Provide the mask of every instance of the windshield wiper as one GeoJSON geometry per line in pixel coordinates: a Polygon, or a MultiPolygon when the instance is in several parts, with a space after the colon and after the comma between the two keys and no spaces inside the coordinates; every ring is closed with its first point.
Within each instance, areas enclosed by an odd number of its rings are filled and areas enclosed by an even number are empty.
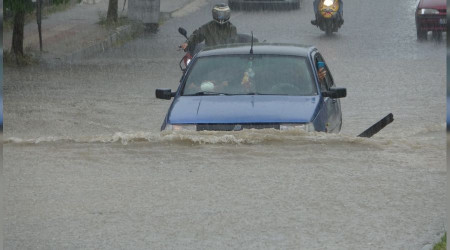
{"type": "Polygon", "coordinates": [[[248,92],[250,93],[246,93],[238,94],[239,95],[273,95],[271,94],[265,94],[257,92],[248,92]]]}
{"type": "Polygon", "coordinates": [[[210,95],[229,95],[229,94],[217,92],[207,91],[200,91],[202,92],[198,92],[193,94],[185,95],[188,96],[195,96],[210,95]]]}
{"type": "Polygon", "coordinates": [[[233,95],[272,95],[274,94],[269,94],[256,92],[242,93],[223,93],[219,92],[205,91],[201,91],[193,94],[188,94],[183,96],[195,96],[212,95],[224,95],[228,96],[233,95]]]}

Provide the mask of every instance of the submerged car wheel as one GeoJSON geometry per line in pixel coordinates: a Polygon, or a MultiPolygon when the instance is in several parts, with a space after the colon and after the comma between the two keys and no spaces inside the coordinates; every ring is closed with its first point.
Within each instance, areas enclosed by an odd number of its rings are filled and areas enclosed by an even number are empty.
{"type": "Polygon", "coordinates": [[[443,40],[442,39],[442,32],[438,31],[433,31],[432,34],[433,39],[437,41],[443,40]]]}
{"type": "Polygon", "coordinates": [[[427,31],[422,31],[424,30],[417,29],[417,39],[420,40],[427,40],[427,31]]]}

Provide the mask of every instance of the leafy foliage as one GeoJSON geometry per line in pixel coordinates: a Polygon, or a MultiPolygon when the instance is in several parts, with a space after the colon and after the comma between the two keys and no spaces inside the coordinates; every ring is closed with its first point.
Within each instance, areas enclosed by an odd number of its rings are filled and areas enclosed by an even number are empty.
{"type": "MultiPolygon", "coordinates": [[[[31,12],[35,7],[35,3],[34,3],[30,0],[2,0],[4,1],[4,5],[7,10],[14,12],[22,11],[27,12],[31,12]]],[[[52,0],[51,3],[53,5],[66,4],[71,1],[69,0],[52,0]]]]}
{"type": "Polygon", "coordinates": [[[13,12],[28,12],[32,11],[33,7],[33,2],[32,4],[31,0],[4,0],[4,4],[5,8],[13,12]]]}

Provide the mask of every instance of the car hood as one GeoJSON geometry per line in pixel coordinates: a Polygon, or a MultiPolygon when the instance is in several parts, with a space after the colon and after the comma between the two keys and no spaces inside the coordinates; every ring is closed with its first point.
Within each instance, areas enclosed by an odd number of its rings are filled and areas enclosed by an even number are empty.
{"type": "Polygon", "coordinates": [[[419,5],[419,8],[423,8],[440,9],[446,9],[446,0],[422,0],[419,5]]]}
{"type": "Polygon", "coordinates": [[[181,96],[175,99],[168,117],[168,123],[173,124],[185,124],[214,123],[230,124],[231,123],[304,123],[312,121],[318,109],[319,101],[319,96],[280,96],[258,95],[236,95],[234,96],[181,96]]]}

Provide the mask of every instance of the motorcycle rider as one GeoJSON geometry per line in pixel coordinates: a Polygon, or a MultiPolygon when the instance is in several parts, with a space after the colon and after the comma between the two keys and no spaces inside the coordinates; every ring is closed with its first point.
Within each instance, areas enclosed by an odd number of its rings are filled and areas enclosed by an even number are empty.
{"type": "Polygon", "coordinates": [[[203,25],[192,33],[187,42],[183,43],[180,47],[186,50],[186,48],[195,48],[196,45],[204,41],[206,46],[213,46],[226,43],[237,36],[237,31],[235,26],[229,21],[230,17],[230,9],[227,4],[221,3],[223,4],[218,4],[213,7],[212,12],[213,20],[203,25]]]}
{"type": "MultiPolygon", "coordinates": [[[[319,4],[321,0],[314,0],[313,4],[315,16],[316,18],[317,19],[311,20],[311,24],[316,25],[317,25],[317,21],[318,11],[319,4]]],[[[338,0],[339,2],[339,8],[338,12],[340,15],[341,19],[340,24],[342,25],[344,23],[343,12],[343,4],[342,0],[338,0]]]]}

